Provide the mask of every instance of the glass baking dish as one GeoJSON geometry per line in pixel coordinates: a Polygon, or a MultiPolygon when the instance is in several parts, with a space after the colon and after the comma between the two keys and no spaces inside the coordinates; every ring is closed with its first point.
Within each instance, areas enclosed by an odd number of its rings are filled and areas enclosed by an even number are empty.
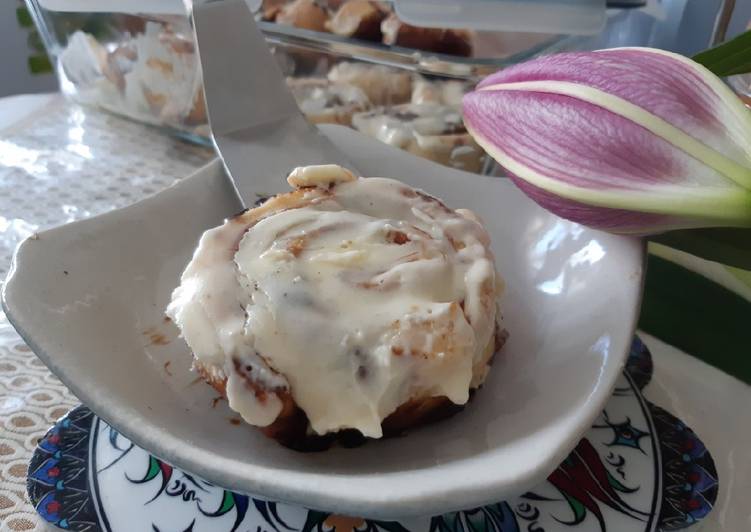
{"type": "MultiPolygon", "coordinates": [[[[672,0],[640,10],[609,10],[606,27],[600,34],[592,36],[418,28],[395,21],[392,13],[372,14],[385,4],[364,0],[255,0],[257,20],[291,85],[303,111],[312,122],[332,122],[354,127],[383,141],[444,164],[472,171],[495,172],[494,165],[482,154],[463,128],[459,111],[460,97],[482,76],[509,65],[551,52],[623,46],[650,45],[671,49],[664,36],[673,35],[681,14],[672,0]],[[355,6],[355,17],[336,21],[348,6],[355,6]],[[309,16],[311,7],[319,12],[319,18],[309,16]]],[[[140,122],[151,124],[198,142],[207,143],[209,131],[203,96],[200,68],[195,53],[189,20],[180,0],[26,0],[55,65],[63,93],[81,103],[96,106],[140,122]]]]}
{"type": "MultiPolygon", "coordinates": [[[[304,112],[313,123],[331,122],[353,127],[378,139],[443,164],[475,172],[493,173],[496,169],[463,128],[460,111],[460,98],[481,76],[537,55],[560,50],[586,47],[586,39],[577,36],[458,30],[425,30],[407,25],[407,38],[393,37],[394,44],[307,28],[305,23],[283,23],[267,21],[268,2],[258,2],[257,19],[304,112]],[[438,33],[453,32],[450,39],[438,33]]],[[[179,0],[100,0],[26,0],[55,63],[62,91],[78,103],[96,106],[128,118],[156,126],[194,141],[208,143],[209,129],[203,97],[202,82],[189,21],[179,0]]],[[[347,3],[382,5],[364,0],[330,0],[326,8],[332,16],[347,3]]],[[[313,0],[277,1],[279,9],[310,4],[313,0]]],[[[382,22],[392,19],[391,13],[382,22]]]]}

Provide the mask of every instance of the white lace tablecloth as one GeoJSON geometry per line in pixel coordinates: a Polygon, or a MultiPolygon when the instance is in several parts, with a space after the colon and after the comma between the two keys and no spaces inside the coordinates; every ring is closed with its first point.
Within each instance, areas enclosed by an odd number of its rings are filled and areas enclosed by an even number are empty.
{"type": "MultiPolygon", "coordinates": [[[[5,103],[1,112],[6,122],[21,116],[30,102],[35,109],[31,114],[0,132],[0,283],[8,271],[13,251],[18,242],[39,230],[122,207],[153,193],[188,175],[213,158],[210,150],[170,138],[158,130],[65,102],[58,96],[51,96],[40,109],[38,100],[28,102],[18,99],[5,103]]],[[[37,443],[52,423],[79,402],[43,365],[17,335],[0,310],[0,531],[46,530],[26,498],[26,465],[37,443]]]]}
{"type": "MultiPolygon", "coordinates": [[[[5,130],[4,125],[26,114],[26,99],[0,100],[0,281],[6,275],[15,244],[38,230],[124,206],[161,189],[189,174],[212,158],[210,150],[169,138],[158,130],[65,102],[55,95],[42,105],[35,99],[33,113],[5,130]]],[[[739,422],[736,410],[741,409],[746,420],[751,397],[751,387],[653,338],[644,336],[655,360],[655,373],[646,397],[679,416],[698,432],[714,455],[721,482],[720,499],[702,529],[732,531],[751,530],[751,512],[747,509],[751,492],[751,422],[739,422]]],[[[51,374],[20,339],[0,311],[0,531],[50,530],[38,519],[26,496],[26,466],[37,442],[55,420],[78,402],[74,396],[51,374]]]]}

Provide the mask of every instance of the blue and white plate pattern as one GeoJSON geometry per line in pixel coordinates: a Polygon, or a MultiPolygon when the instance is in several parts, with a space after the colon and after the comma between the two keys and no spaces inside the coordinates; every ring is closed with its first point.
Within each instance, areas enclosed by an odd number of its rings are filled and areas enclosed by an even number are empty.
{"type": "Polygon", "coordinates": [[[635,337],[627,365],[606,408],[562,464],[539,487],[511,500],[468,510],[399,521],[379,521],[342,516],[231,492],[169,465],[136,446],[84,406],[78,406],[56,424],[39,443],[29,467],[27,492],[41,518],[62,529],[83,532],[496,532],[618,531],[637,532],[681,530],[698,522],[710,512],[717,498],[718,482],[714,463],[706,448],[693,431],[669,413],[645,400],[640,393],[652,377],[652,359],[645,345],[635,337]]]}

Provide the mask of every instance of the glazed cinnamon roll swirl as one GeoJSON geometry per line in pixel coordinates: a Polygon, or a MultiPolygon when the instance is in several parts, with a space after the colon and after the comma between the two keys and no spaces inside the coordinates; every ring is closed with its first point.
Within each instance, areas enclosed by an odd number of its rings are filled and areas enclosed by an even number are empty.
{"type": "Polygon", "coordinates": [[[298,168],[287,178],[293,189],[204,233],[167,310],[193,352],[197,371],[229,400],[229,404],[243,419],[289,447],[306,450],[325,448],[335,440],[350,441],[353,435],[377,439],[456,412],[485,380],[491,360],[503,340],[497,322],[496,299],[503,283],[495,270],[488,234],[472,212],[450,209],[437,198],[388,178],[358,178],[338,165],[298,168]]]}
{"type": "Polygon", "coordinates": [[[484,153],[465,128],[459,109],[454,106],[435,103],[423,103],[421,104],[406,104],[374,109],[354,114],[351,120],[354,128],[381,141],[427,159],[462,170],[473,172],[481,171],[484,161],[484,153]]]}
{"type": "Polygon", "coordinates": [[[289,80],[287,82],[301,110],[312,123],[331,123],[351,126],[352,114],[364,111],[371,107],[370,101],[363,91],[354,85],[332,83],[325,79],[315,78],[298,78],[289,80]]]}

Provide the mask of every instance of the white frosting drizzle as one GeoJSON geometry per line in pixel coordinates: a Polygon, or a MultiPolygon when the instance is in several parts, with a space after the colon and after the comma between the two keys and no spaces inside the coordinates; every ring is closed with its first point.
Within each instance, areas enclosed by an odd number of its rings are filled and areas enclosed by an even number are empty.
{"type": "Polygon", "coordinates": [[[330,70],[327,77],[331,82],[353,85],[363,90],[373,105],[389,105],[409,101],[412,88],[412,79],[411,74],[405,71],[385,66],[351,62],[340,62],[330,70]]]}
{"type": "MultiPolygon", "coordinates": [[[[266,205],[235,218],[204,234],[168,309],[199,362],[226,376],[229,405],[251,424],[265,426],[274,421],[283,406],[278,394],[289,392],[308,417],[312,431],[322,434],[352,427],[371,437],[381,437],[381,421],[409,399],[444,395],[456,404],[466,403],[473,381],[495,329],[496,276],[486,231],[472,214],[452,211],[436,199],[394,180],[381,178],[355,179],[345,170],[328,165],[322,169],[297,169],[290,181],[305,188],[269,201],[266,205]],[[252,393],[260,386],[264,394],[252,393]]],[[[485,363],[478,374],[484,377],[485,363]]]]}
{"type": "Polygon", "coordinates": [[[302,111],[306,114],[319,114],[333,109],[340,108],[364,109],[370,106],[370,101],[364,92],[356,86],[342,83],[338,84],[332,83],[327,80],[307,79],[291,80],[290,87],[296,100],[302,111]]]}
{"type": "Polygon", "coordinates": [[[408,104],[392,107],[384,111],[370,111],[357,114],[353,116],[353,126],[360,131],[381,141],[396,147],[405,148],[409,143],[421,138],[467,132],[464,128],[460,112],[454,107],[432,103],[430,104],[408,104]]]}
{"type": "Polygon", "coordinates": [[[452,80],[442,81],[430,81],[423,78],[419,77],[414,80],[411,101],[412,104],[424,104],[428,103],[443,104],[457,107],[461,106],[463,95],[471,89],[471,86],[465,81],[452,80]]]}

